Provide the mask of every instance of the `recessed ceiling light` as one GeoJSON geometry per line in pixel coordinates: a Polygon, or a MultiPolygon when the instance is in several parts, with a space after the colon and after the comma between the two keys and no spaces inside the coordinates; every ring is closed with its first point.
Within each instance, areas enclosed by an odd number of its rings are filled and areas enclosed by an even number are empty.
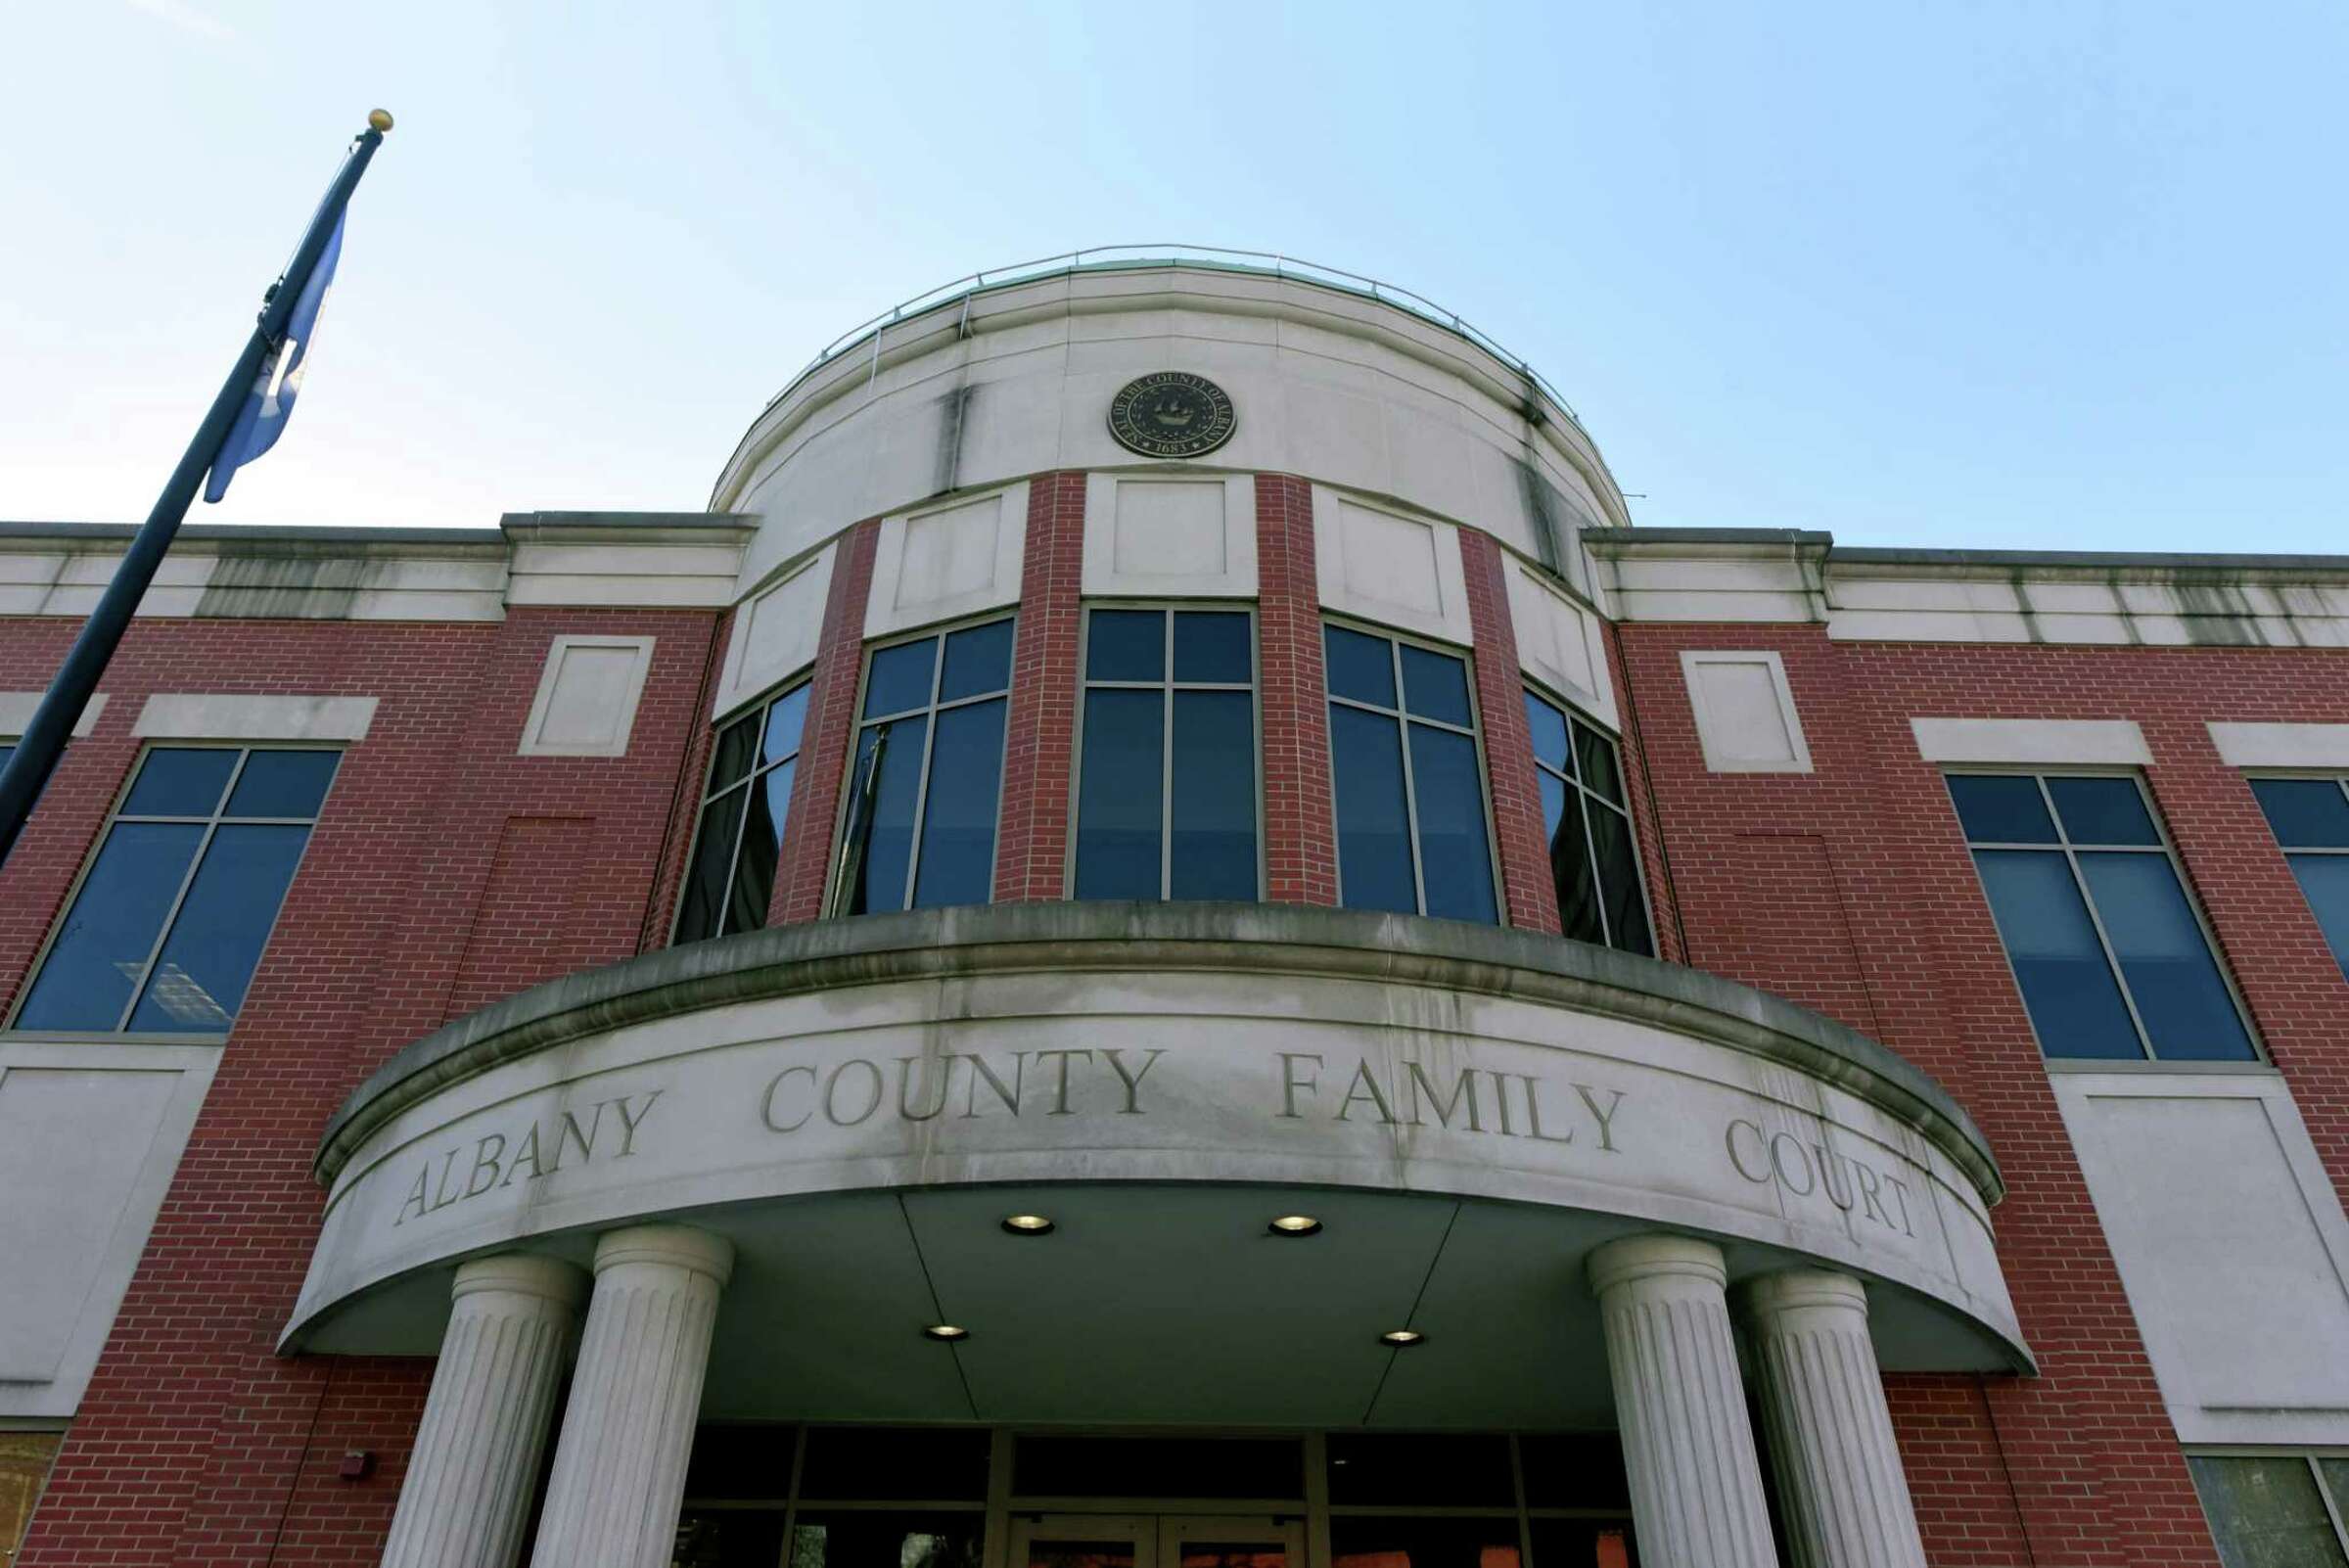
{"type": "Polygon", "coordinates": [[[1405,1328],[1387,1331],[1379,1335],[1380,1343],[1395,1349],[1417,1347],[1425,1342],[1424,1334],[1415,1330],[1405,1328]]]}
{"type": "Polygon", "coordinates": [[[1055,1222],[1044,1216],[1033,1214],[1014,1214],[1001,1219],[1000,1225],[1004,1231],[1017,1235],[1040,1235],[1052,1232],[1056,1227],[1055,1222]]]}
{"type": "Polygon", "coordinates": [[[1268,1230],[1274,1234],[1288,1236],[1309,1236],[1319,1232],[1323,1228],[1321,1221],[1310,1216],[1293,1214],[1276,1217],[1268,1222],[1268,1230]]]}
{"type": "Polygon", "coordinates": [[[962,1326],[945,1323],[928,1325],[921,1330],[924,1336],[936,1341],[952,1342],[968,1339],[971,1331],[962,1326]]]}

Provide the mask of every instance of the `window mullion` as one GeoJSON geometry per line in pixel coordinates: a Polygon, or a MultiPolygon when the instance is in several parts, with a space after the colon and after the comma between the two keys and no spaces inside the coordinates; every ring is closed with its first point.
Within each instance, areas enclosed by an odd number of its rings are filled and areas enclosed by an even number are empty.
{"type": "Polygon", "coordinates": [[[909,829],[908,861],[899,908],[905,910],[913,909],[922,853],[922,837],[943,685],[946,634],[942,632],[937,637],[937,651],[934,657],[932,688],[926,709],[922,710],[924,720],[924,747],[920,761],[914,809],[909,829]]]}
{"type": "Polygon", "coordinates": [[[2336,1543],[2349,1551],[2349,1516],[2345,1516],[2343,1500],[2335,1497],[2327,1483],[2324,1467],[2313,1453],[2302,1456],[2309,1468],[2336,1538],[2336,1543]]]}
{"type": "Polygon", "coordinates": [[[1569,783],[1568,788],[1573,791],[1582,820],[1582,829],[1594,905],[1598,913],[1602,943],[1610,946],[1614,945],[1604,882],[1591,823],[1592,811],[1598,807],[1594,798],[1580,785],[1578,765],[1578,781],[1569,783]]]}
{"type": "Polygon", "coordinates": [[[1176,687],[1174,672],[1174,612],[1170,610],[1162,615],[1163,626],[1162,650],[1164,680],[1160,688],[1162,700],[1161,855],[1160,901],[1172,899],[1172,825],[1174,752],[1174,712],[1176,687]]]}
{"type": "Polygon", "coordinates": [[[2061,849],[2100,947],[2141,1041],[2141,1049],[2145,1060],[2157,1059],[2149,1035],[2093,896],[2079,865],[2079,853],[2066,842],[2061,849]]]}
{"type": "Polygon", "coordinates": [[[1427,911],[1414,777],[1411,761],[1410,720],[1406,707],[1400,659],[1400,643],[1390,639],[1390,657],[1394,675],[1397,707],[1393,716],[1397,727],[1405,797],[1405,836],[1414,881],[1415,912],[1424,915],[1427,911]]]}
{"type": "Polygon", "coordinates": [[[741,853],[749,816],[760,776],[760,770],[755,764],[741,784],[733,787],[742,789],[743,800],[728,855],[727,870],[714,913],[713,936],[724,935],[733,887],[738,879],[741,866],[741,853]]]}
{"type": "Polygon", "coordinates": [[[218,799],[212,816],[206,820],[204,832],[132,987],[130,994],[114,1030],[118,1033],[126,1031],[153,976],[154,969],[177,920],[181,908],[200,870],[220,822],[220,816],[252,752],[242,752],[218,799]]]}

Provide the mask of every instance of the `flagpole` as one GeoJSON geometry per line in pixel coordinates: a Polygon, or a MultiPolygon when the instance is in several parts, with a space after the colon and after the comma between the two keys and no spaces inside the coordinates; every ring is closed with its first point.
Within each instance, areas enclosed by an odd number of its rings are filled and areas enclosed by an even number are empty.
{"type": "Polygon", "coordinates": [[[303,236],[287,270],[269,290],[254,330],[171,476],[65,659],[0,775],[0,865],[4,865],[137,608],[244,404],[267,356],[284,336],[286,325],[363,172],[392,122],[388,112],[373,110],[303,236]]]}

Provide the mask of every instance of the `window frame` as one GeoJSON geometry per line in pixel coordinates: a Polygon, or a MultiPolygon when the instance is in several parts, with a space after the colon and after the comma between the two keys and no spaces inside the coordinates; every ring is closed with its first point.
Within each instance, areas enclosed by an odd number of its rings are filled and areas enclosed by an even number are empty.
{"type": "MultiPolygon", "coordinates": [[[[1008,767],[1010,749],[1010,704],[1018,679],[1018,625],[1022,607],[1015,603],[865,640],[861,646],[840,794],[832,833],[825,908],[826,918],[849,918],[848,833],[856,804],[856,779],[864,730],[919,714],[926,715],[924,750],[911,825],[906,884],[898,906],[865,913],[904,913],[913,910],[922,858],[920,848],[927,807],[939,714],[1000,699],[1005,705],[1004,768],[1008,767]],[[1013,640],[1002,690],[956,699],[942,706],[938,700],[945,664],[944,643],[950,635],[998,622],[1011,623],[1013,640]],[[886,649],[934,638],[939,642],[927,706],[869,717],[863,712],[873,662],[886,649]]],[[[996,823],[990,846],[988,884],[990,904],[1002,848],[1001,815],[1003,774],[996,779],[996,823]]]]}
{"type": "Polygon", "coordinates": [[[1400,733],[1408,841],[1411,855],[1416,906],[1412,913],[1419,918],[1453,918],[1427,914],[1416,783],[1410,757],[1408,725],[1419,722],[1455,734],[1467,734],[1476,760],[1490,881],[1495,906],[1494,927],[1509,929],[1507,895],[1502,877],[1474,650],[1354,617],[1323,611],[1316,630],[1334,626],[1389,642],[1398,707],[1391,710],[1337,695],[1328,688],[1325,636],[1316,640],[1323,665],[1322,718],[1332,834],[1332,878],[1338,907],[1345,908],[1343,853],[1339,841],[1335,739],[1327,709],[1333,703],[1394,720],[1400,733]],[[1460,661],[1463,666],[1470,720],[1467,730],[1444,720],[1418,715],[1402,706],[1405,696],[1400,653],[1405,645],[1460,661]]]}
{"type": "Polygon", "coordinates": [[[328,805],[343,776],[340,760],[314,815],[307,817],[224,817],[222,809],[233,795],[251,756],[256,752],[329,752],[345,759],[349,743],[294,741],[253,742],[207,738],[157,738],[144,741],[117,784],[99,828],[85,846],[78,868],[12,999],[0,1035],[79,1040],[183,1044],[224,1043],[239,1020],[233,1016],[225,1030],[134,1031],[124,1028],[143,999],[154,969],[223,820],[255,825],[303,826],[309,829],[264,933],[253,975],[258,976],[286,901],[301,872],[328,805]],[[163,915],[115,1028],[107,1030],[24,1029],[18,1023],[75,906],[151,755],[162,751],[230,751],[240,753],[208,818],[143,813],[127,818],[133,822],[205,823],[205,829],[163,915]]]}
{"type": "MultiPolygon", "coordinates": [[[[1636,956],[1658,957],[1655,914],[1640,843],[1639,820],[1632,806],[1633,784],[1624,761],[1622,736],[1532,675],[1521,671],[1520,686],[1527,692],[1561,712],[1568,718],[1568,745],[1573,756],[1573,723],[1580,722],[1605,738],[1614,749],[1614,761],[1626,801],[1620,806],[1595,795],[1579,779],[1579,759],[1576,777],[1566,777],[1547,767],[1534,750],[1530,730],[1527,737],[1527,754],[1538,775],[1546,773],[1559,778],[1570,788],[1581,791],[1586,800],[1583,834],[1595,887],[1597,880],[1598,861],[1589,823],[1589,802],[1621,814],[1627,823],[1633,854],[1633,868],[1649,936],[1650,953],[1643,955],[1614,943],[1612,930],[1605,930],[1605,947],[1636,956]]],[[[1603,901],[1600,908],[1603,930],[1607,923],[1603,901]]]]}
{"type": "MultiPolygon", "coordinates": [[[[2186,1445],[2182,1453],[2188,1459],[2297,1458],[2305,1464],[2335,1532],[2336,1544],[2344,1557],[2349,1557],[2349,1495],[2335,1497],[2325,1476],[2320,1460],[2349,1460],[2349,1446],[2319,1444],[2306,1446],[2271,1445],[2240,1445],[2233,1446],[2186,1445]]],[[[2193,1488],[2206,1525],[2217,1546],[2217,1531],[2197,1483],[2193,1482],[2189,1463],[2189,1483],[2193,1488]]]]}
{"type": "Polygon", "coordinates": [[[1937,769],[1943,780],[1942,793],[1960,837],[1985,911],[1990,915],[2002,956],[2043,1060],[2050,1070],[2075,1072],[2152,1071],[2209,1073],[2275,1071],[2263,1039],[2161,812],[2142,769],[2093,765],[1982,763],[1945,765],[1937,769]],[[2087,845],[2089,853],[2164,855],[2253,1052],[2251,1060],[2166,1058],[2156,1054],[2134,994],[2079,864],[2079,847],[2073,842],[2045,781],[2064,777],[2121,778],[2132,782],[2156,835],[2157,845],[2087,845]],[[1983,849],[2061,853],[2142,1049],[2136,1059],[2058,1056],[2050,1053],[2030,1011],[2004,934],[1997,929],[1997,916],[1974,853],[1983,849]],[[2057,837],[2053,844],[1973,840],[1966,831],[1946,780],[1964,777],[2026,777],[2034,781],[2057,837]]]}
{"type": "MultiPolygon", "coordinates": [[[[677,946],[686,901],[685,894],[702,842],[703,824],[712,803],[735,789],[749,790],[765,774],[789,761],[796,765],[807,748],[806,719],[803,721],[801,741],[790,757],[770,763],[760,761],[765,728],[775,706],[802,689],[810,689],[809,705],[812,709],[812,669],[803,671],[741,706],[711,726],[710,754],[704,772],[704,788],[697,800],[693,831],[689,838],[676,890],[668,945],[677,946]],[[717,736],[756,713],[758,727],[752,765],[742,780],[717,791],[708,787],[718,758],[717,736]]],[[[723,915],[740,870],[741,840],[749,819],[747,792],[745,808],[736,825],[726,881],[717,900],[719,930],[693,941],[714,940],[723,935],[723,915]]],[[[779,873],[781,842],[788,827],[788,816],[777,828],[779,873]]],[[[794,794],[798,791],[795,771],[794,794]]]]}
{"type": "MultiPolygon", "coordinates": [[[[2265,766],[2241,770],[2246,789],[2261,780],[2331,782],[2345,797],[2349,797],[2349,771],[2338,767],[2283,768],[2265,766]]],[[[2349,846],[2324,846],[2288,847],[2283,845],[2253,791],[2255,808],[2260,811],[2261,820],[2269,829],[2269,838],[2290,871],[2292,858],[2302,855],[2349,858],[2349,846]]],[[[2329,950],[2332,945],[2330,931],[2326,929],[2304,888],[2300,888],[2297,872],[2292,870],[2293,879],[2312,919],[2317,923],[2329,950]]],[[[2349,959],[2343,959],[2344,978],[2349,980],[2349,959]]]]}
{"type": "Polygon", "coordinates": [[[1159,902],[1214,900],[1174,900],[1171,895],[1174,741],[1173,736],[1174,693],[1181,690],[1249,692],[1252,720],[1253,792],[1256,853],[1255,902],[1267,901],[1268,890],[1263,707],[1263,648],[1256,601],[1217,599],[1082,599],[1076,669],[1077,715],[1072,727],[1068,819],[1062,898],[1076,901],[1077,854],[1080,832],[1085,727],[1092,689],[1156,691],[1166,695],[1162,718],[1160,844],[1161,856],[1159,902]],[[1157,682],[1091,680],[1086,674],[1093,614],[1096,610],[1167,613],[1163,678],[1157,682]],[[1244,615],[1248,624],[1251,678],[1245,687],[1229,682],[1177,681],[1174,674],[1174,615],[1185,612],[1244,615]]]}

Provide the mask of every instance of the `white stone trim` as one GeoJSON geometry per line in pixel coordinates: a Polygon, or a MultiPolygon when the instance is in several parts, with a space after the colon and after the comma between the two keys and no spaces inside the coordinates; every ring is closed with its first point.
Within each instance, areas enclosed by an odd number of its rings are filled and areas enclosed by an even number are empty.
{"type": "Polygon", "coordinates": [[[651,667],[656,641],[655,637],[597,634],[559,634],[552,639],[532,705],[524,726],[517,755],[543,757],[618,757],[626,755],[634,720],[651,667]],[[578,650],[624,650],[634,654],[606,733],[599,739],[548,737],[547,725],[562,716],[556,712],[569,656],[578,650]]]}
{"type": "Polygon", "coordinates": [[[1025,481],[991,492],[956,497],[944,503],[899,513],[883,519],[877,539],[862,633],[868,639],[957,619],[1018,603],[1021,593],[1030,484],[1025,481]],[[904,599],[909,540],[921,523],[956,512],[972,512],[974,526],[982,510],[992,505],[994,533],[990,575],[985,582],[963,591],[910,601],[904,599]]]}
{"type": "Polygon", "coordinates": [[[378,704],[376,696],[350,697],[202,694],[158,694],[149,697],[133,726],[133,736],[140,739],[278,742],[359,741],[368,735],[378,704]]]}
{"type": "Polygon", "coordinates": [[[2349,723],[2209,722],[2207,728],[2224,761],[2235,767],[2317,768],[2349,768],[2349,723]]]}
{"type": "Polygon", "coordinates": [[[1573,599],[1545,570],[1503,549],[1502,563],[1508,607],[1521,671],[1611,728],[1620,727],[1607,646],[1599,615],[1573,599]]]}
{"type": "Polygon", "coordinates": [[[2188,1444],[2349,1447],[2349,1219],[2281,1074],[2237,1070],[2233,1072],[2076,1070],[2050,1075],[2051,1085],[2178,1438],[2188,1444]],[[2164,1141],[2150,1156],[2185,1169],[2187,1182],[2213,1192],[2212,1212],[2195,1217],[2201,1237],[2180,1233],[2184,1221],[2133,1178],[2129,1156],[2146,1151],[2142,1132],[2133,1135],[2098,1108],[2166,1100],[2185,1105],[2187,1134],[2164,1141]],[[2276,1281],[2271,1289],[2243,1282],[2242,1258],[2214,1258],[2208,1237],[2225,1237],[2243,1223],[2262,1232],[2243,1244],[2276,1281]],[[2290,1304],[2248,1331],[2227,1302],[2202,1299],[2211,1290],[2231,1290],[2236,1300],[2290,1304]],[[2253,1162],[2219,1135],[2232,1118],[2267,1157],[2253,1162]],[[2282,1222],[2301,1234],[2298,1258],[2277,1246],[2273,1227],[2282,1222]]]}
{"type": "Polygon", "coordinates": [[[840,547],[836,540],[747,593],[737,608],[728,634],[722,673],[710,715],[714,721],[811,666],[819,650],[823,621],[840,547]]]}
{"type": "Polygon", "coordinates": [[[1326,610],[1463,647],[1473,647],[1474,633],[1456,527],[1448,522],[1370,502],[1320,484],[1312,489],[1319,601],[1326,610]],[[1371,541],[1360,535],[1359,525],[1364,521],[1397,525],[1399,539],[1406,529],[1425,529],[1429,560],[1413,579],[1425,583],[1426,602],[1412,604],[1359,585],[1377,581],[1381,565],[1371,541]]]}
{"type": "Polygon", "coordinates": [[[1087,474],[1082,593],[1087,597],[1187,598],[1192,597],[1254,599],[1259,593],[1254,476],[1178,472],[1098,473],[1087,474]],[[1221,570],[1192,573],[1138,570],[1119,564],[1119,506],[1124,487],[1174,485],[1221,492],[1221,570]]]}
{"type": "MultiPolygon", "coordinates": [[[[64,1221],[83,1233],[104,1235],[70,1327],[53,1362],[30,1375],[23,1365],[0,1370],[0,1426],[33,1420],[69,1418],[75,1413],[175,1173],[219,1061],[220,1045],[151,1044],[88,1039],[60,1040],[13,1034],[0,1035],[0,1094],[5,1094],[8,1076],[20,1072],[117,1078],[161,1075],[170,1081],[155,1121],[139,1127],[103,1119],[87,1131],[133,1168],[118,1204],[92,1205],[86,1190],[45,1195],[40,1185],[44,1171],[12,1171],[8,1148],[0,1147],[0,1164],[19,1219],[64,1221]]],[[[20,1318],[25,1308],[14,1285],[34,1283],[34,1270],[0,1270],[0,1314],[20,1318]]]]}
{"type": "Polygon", "coordinates": [[[1807,773],[1813,771],[1813,762],[1780,654],[1768,650],[1686,649],[1681,652],[1681,669],[1707,768],[1715,772],[1769,772],[1807,773]],[[1766,669],[1785,746],[1784,756],[1772,756],[1740,741],[1732,715],[1717,709],[1704,671],[1714,667],[1757,667],[1766,669]]]}
{"type": "MultiPolygon", "coordinates": [[[[23,736],[29,725],[45,692],[0,691],[0,740],[14,740],[23,736]]],[[[73,738],[84,738],[92,733],[109,700],[108,693],[93,694],[69,732],[73,738]]]]}
{"type": "Polygon", "coordinates": [[[2130,720],[2068,720],[1911,717],[1910,723],[1920,755],[1926,761],[1968,764],[2150,766],[2153,758],[2138,724],[2130,720]]]}

